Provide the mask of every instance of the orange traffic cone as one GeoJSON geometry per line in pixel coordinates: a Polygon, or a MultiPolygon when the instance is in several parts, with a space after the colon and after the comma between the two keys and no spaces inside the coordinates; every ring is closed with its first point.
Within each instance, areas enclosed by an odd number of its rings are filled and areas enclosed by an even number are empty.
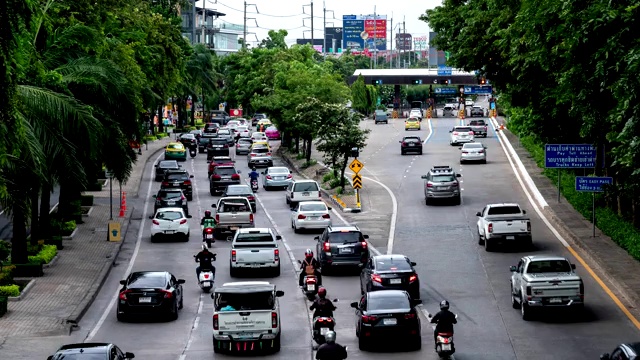
{"type": "Polygon", "coordinates": [[[124,217],[125,215],[125,209],[121,207],[120,209],[119,216],[120,217],[124,217]]]}
{"type": "Polygon", "coordinates": [[[123,191],[122,196],[121,208],[125,211],[126,211],[126,192],[123,191]]]}
{"type": "Polygon", "coordinates": [[[505,129],[504,124],[501,124],[500,126],[500,130],[504,130],[505,129]]]}

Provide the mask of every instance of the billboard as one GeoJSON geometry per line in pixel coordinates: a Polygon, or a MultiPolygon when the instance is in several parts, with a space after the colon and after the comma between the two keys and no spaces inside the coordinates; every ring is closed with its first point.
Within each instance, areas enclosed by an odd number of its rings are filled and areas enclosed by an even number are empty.
{"type": "Polygon", "coordinates": [[[406,51],[410,51],[412,48],[412,35],[407,33],[399,33],[397,34],[396,35],[396,48],[397,50],[406,51]]]}
{"type": "Polygon", "coordinates": [[[387,51],[387,19],[386,15],[353,15],[343,15],[343,48],[355,51],[361,51],[365,48],[372,49],[376,49],[380,51],[387,51]]]}
{"type": "Polygon", "coordinates": [[[342,52],[343,36],[343,27],[327,27],[325,30],[325,49],[327,49],[327,52],[334,53],[338,53],[342,52]],[[333,49],[333,40],[335,40],[335,45],[337,49],[333,49]]]}

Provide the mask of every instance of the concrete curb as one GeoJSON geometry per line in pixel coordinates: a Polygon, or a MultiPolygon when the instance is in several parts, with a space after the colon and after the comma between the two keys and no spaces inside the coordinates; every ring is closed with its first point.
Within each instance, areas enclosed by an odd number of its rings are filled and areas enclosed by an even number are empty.
{"type": "Polygon", "coordinates": [[[67,236],[63,236],[61,237],[63,241],[67,241],[72,240],[76,233],[78,229],[77,226],[76,227],[71,234],[67,236]]]}
{"type": "Polygon", "coordinates": [[[56,263],[59,258],[60,254],[57,254],[49,263],[45,264],[43,264],[43,268],[48,268],[52,266],[56,263]]]}
{"type": "Polygon", "coordinates": [[[11,296],[7,297],[8,302],[9,301],[18,301],[22,300],[26,296],[33,286],[35,284],[36,278],[27,278],[23,279],[29,281],[27,285],[21,292],[19,296],[15,297],[11,296]]]}

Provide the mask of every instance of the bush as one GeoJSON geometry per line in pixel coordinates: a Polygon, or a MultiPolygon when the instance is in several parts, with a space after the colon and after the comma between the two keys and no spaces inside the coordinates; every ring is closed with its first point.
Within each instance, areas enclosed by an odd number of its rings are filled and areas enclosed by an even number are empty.
{"type": "Polygon", "coordinates": [[[168,134],[166,133],[157,133],[156,136],[157,139],[161,139],[168,136],[168,134]]]}
{"type": "Polygon", "coordinates": [[[54,245],[43,245],[41,250],[36,255],[28,257],[29,263],[34,264],[48,264],[57,254],[58,248],[54,245]]]}
{"type": "Polygon", "coordinates": [[[202,126],[204,125],[204,121],[201,119],[196,119],[195,122],[196,126],[200,125],[202,126]]]}
{"type": "Polygon", "coordinates": [[[0,240],[0,262],[4,261],[7,259],[11,252],[11,245],[8,241],[0,240]]]}
{"type": "Polygon", "coordinates": [[[2,267],[2,270],[0,270],[0,286],[13,284],[13,272],[15,268],[15,266],[13,265],[10,265],[2,267]]]}
{"type": "Polygon", "coordinates": [[[328,182],[334,179],[335,178],[333,172],[328,172],[330,173],[327,173],[323,176],[322,181],[324,183],[328,182]]]}
{"type": "Polygon", "coordinates": [[[64,236],[69,236],[76,228],[76,222],[75,220],[71,220],[66,222],[62,223],[60,230],[60,234],[64,236]]]}
{"type": "Polygon", "coordinates": [[[343,188],[341,187],[337,187],[336,189],[336,193],[339,195],[341,195],[343,192],[343,188]]]}
{"type": "Polygon", "coordinates": [[[151,135],[145,135],[143,138],[143,142],[146,143],[157,140],[157,136],[151,135]]]}
{"type": "Polygon", "coordinates": [[[94,183],[89,185],[87,189],[85,190],[90,191],[101,191],[103,187],[104,182],[102,181],[97,181],[94,183]]]}
{"type": "Polygon", "coordinates": [[[80,198],[81,204],[81,206],[93,206],[94,202],[94,196],[92,195],[81,195],[81,200],[80,198]]]}
{"type": "Polygon", "coordinates": [[[298,160],[302,160],[305,159],[305,154],[303,153],[299,153],[296,155],[296,159],[298,160]]]}
{"type": "Polygon", "coordinates": [[[11,284],[13,285],[10,285],[0,286],[0,297],[16,297],[20,295],[20,290],[19,285],[11,284]]]}
{"type": "Polygon", "coordinates": [[[330,181],[329,185],[332,189],[340,186],[341,182],[340,179],[336,178],[334,178],[330,181]]]}
{"type": "Polygon", "coordinates": [[[301,168],[305,169],[312,166],[317,164],[317,161],[315,159],[311,159],[309,162],[305,162],[305,163],[301,165],[301,168]]]}

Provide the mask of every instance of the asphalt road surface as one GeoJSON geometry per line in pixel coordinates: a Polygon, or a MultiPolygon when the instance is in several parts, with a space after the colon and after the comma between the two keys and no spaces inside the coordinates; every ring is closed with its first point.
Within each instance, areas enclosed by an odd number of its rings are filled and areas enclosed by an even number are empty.
{"type": "MultiPolygon", "coordinates": [[[[13,234],[13,229],[11,220],[6,214],[4,209],[0,209],[0,239],[4,240],[11,241],[13,234]]],[[[51,195],[50,203],[52,208],[58,203],[59,191],[59,186],[56,186],[53,191],[51,195]]]]}

